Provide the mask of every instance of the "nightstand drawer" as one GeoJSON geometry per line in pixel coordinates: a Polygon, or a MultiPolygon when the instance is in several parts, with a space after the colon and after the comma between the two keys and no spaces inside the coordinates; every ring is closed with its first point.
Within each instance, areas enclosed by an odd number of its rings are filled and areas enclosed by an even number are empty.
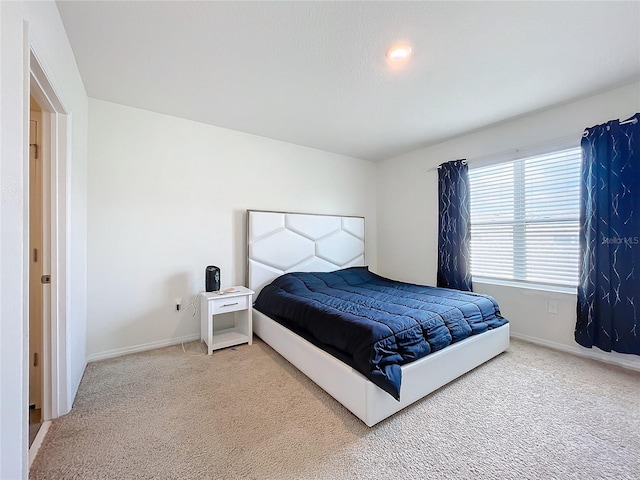
{"type": "Polygon", "coordinates": [[[248,308],[248,297],[245,295],[241,296],[237,296],[217,299],[213,302],[213,314],[218,314],[227,312],[231,312],[240,310],[244,310],[248,308]]]}

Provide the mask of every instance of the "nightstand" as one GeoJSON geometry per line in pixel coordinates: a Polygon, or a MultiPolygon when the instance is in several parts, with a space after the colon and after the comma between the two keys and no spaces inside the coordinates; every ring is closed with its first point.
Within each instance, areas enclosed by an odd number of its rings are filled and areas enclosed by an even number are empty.
{"type": "Polygon", "coordinates": [[[209,356],[214,350],[244,343],[252,344],[252,302],[254,291],[242,286],[228,288],[217,292],[204,292],[200,293],[201,317],[201,340],[206,343],[209,356]],[[214,315],[234,312],[235,319],[233,327],[214,331],[214,315]]]}

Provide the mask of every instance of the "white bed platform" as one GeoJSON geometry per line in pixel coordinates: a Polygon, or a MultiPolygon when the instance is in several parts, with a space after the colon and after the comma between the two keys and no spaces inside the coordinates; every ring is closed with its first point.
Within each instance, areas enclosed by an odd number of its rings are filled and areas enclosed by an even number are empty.
{"type": "Polygon", "coordinates": [[[253,310],[253,329],[258,336],[303,373],[370,427],[390,416],[506,350],[509,345],[509,323],[480,335],[473,336],[412,363],[402,366],[402,381],[399,402],[355,370],[258,311],[253,310]]]}
{"type": "MultiPolygon", "coordinates": [[[[260,312],[253,310],[253,332],[361,420],[370,427],[399,411],[506,350],[509,345],[509,323],[480,335],[475,335],[402,367],[402,381],[399,402],[351,367],[294,333],[260,312]]],[[[255,211],[248,211],[248,286],[257,293],[274,278],[288,271],[330,271],[349,266],[364,265],[364,219],[360,217],[347,217],[255,211]]]]}

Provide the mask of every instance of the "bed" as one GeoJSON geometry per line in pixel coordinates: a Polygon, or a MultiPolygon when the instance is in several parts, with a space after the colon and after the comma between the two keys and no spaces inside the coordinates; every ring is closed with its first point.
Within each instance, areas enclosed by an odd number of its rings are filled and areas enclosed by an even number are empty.
{"type": "MultiPolygon", "coordinates": [[[[509,344],[509,324],[502,322],[496,307],[498,321],[477,323],[474,334],[436,350],[409,363],[406,358],[399,361],[394,370],[401,379],[395,387],[368,372],[352,357],[345,357],[344,352],[313,337],[305,326],[291,325],[283,312],[292,309],[285,306],[271,311],[271,317],[261,311],[269,311],[262,299],[253,312],[253,329],[257,335],[366,424],[371,427],[430,393],[506,350],[509,344]]],[[[339,284],[339,296],[346,290],[357,295],[368,309],[374,307],[369,303],[369,294],[360,291],[360,280],[382,284],[389,281],[368,270],[365,263],[364,222],[363,217],[353,217],[272,212],[249,210],[247,214],[248,253],[247,260],[248,287],[255,291],[257,300],[263,288],[280,292],[283,284],[304,284],[303,291],[317,280],[321,284],[339,284]],[[342,285],[346,275],[346,288],[342,285]]],[[[334,300],[318,299],[315,295],[326,295],[325,291],[309,293],[312,303],[329,304],[334,300]]],[[[412,295],[419,286],[399,282],[400,287],[412,295]]],[[[434,313],[419,312],[427,319],[433,320],[434,313]]],[[[476,298],[496,302],[490,297],[472,294],[476,298]]],[[[439,289],[433,289],[431,295],[440,296],[439,289]]],[[[297,309],[306,313],[308,306],[303,306],[297,309]]]]}

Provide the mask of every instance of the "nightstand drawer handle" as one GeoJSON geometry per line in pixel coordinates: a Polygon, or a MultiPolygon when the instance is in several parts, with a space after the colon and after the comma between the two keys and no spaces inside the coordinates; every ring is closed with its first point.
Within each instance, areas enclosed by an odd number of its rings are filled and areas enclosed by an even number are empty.
{"type": "Polygon", "coordinates": [[[236,302],[234,303],[226,304],[222,305],[223,309],[225,307],[235,306],[233,305],[238,305],[239,303],[240,302],[236,302]]]}

